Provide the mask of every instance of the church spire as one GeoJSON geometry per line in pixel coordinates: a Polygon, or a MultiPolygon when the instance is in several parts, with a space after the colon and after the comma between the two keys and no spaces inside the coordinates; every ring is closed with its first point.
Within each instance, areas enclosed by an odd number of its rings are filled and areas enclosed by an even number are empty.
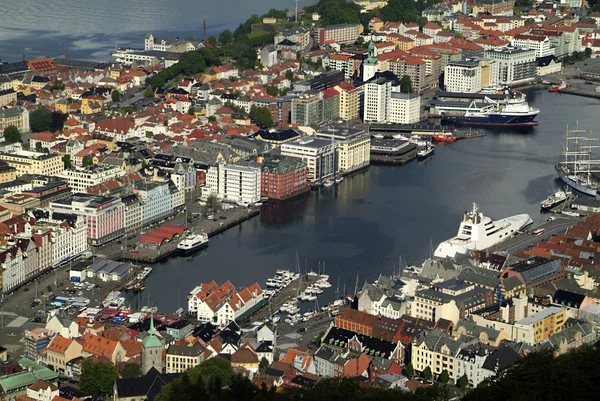
{"type": "Polygon", "coordinates": [[[150,327],[148,333],[151,335],[155,335],[156,333],[155,326],[154,328],[153,316],[153,312],[151,312],[150,325],[150,327]]]}

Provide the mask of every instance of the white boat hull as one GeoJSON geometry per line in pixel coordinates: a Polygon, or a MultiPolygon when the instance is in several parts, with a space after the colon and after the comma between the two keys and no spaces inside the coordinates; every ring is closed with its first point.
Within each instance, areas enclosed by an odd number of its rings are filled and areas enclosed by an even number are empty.
{"type": "Polygon", "coordinates": [[[509,238],[518,231],[534,222],[528,214],[521,214],[498,220],[493,222],[488,218],[480,215],[481,222],[463,221],[457,236],[439,244],[434,254],[435,258],[452,258],[458,254],[466,254],[471,251],[487,249],[509,238]],[[466,231],[467,227],[471,230],[466,231]]]}

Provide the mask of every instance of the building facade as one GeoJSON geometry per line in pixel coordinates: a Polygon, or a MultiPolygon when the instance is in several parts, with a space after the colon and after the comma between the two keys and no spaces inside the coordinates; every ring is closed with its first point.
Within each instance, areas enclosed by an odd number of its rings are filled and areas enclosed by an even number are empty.
{"type": "Polygon", "coordinates": [[[363,130],[350,128],[336,127],[331,127],[316,133],[316,137],[335,142],[337,149],[337,171],[346,173],[362,169],[370,164],[370,135],[363,130]]]}
{"type": "Polygon", "coordinates": [[[331,176],[336,172],[337,164],[337,146],[334,142],[312,137],[305,137],[292,142],[288,142],[281,145],[281,154],[285,156],[291,156],[301,159],[306,163],[307,169],[307,180],[310,182],[319,182],[331,176]]]}
{"type": "Polygon", "coordinates": [[[489,50],[485,51],[485,57],[496,60],[498,64],[498,84],[505,85],[509,85],[531,81],[535,79],[536,67],[536,51],[532,49],[504,48],[503,49],[489,50]]]}
{"type": "Polygon", "coordinates": [[[445,69],[444,80],[445,90],[449,92],[466,93],[475,93],[481,91],[481,70],[481,66],[478,61],[470,60],[463,61],[455,61],[448,63],[445,69]]]}
{"type": "Polygon", "coordinates": [[[275,199],[284,199],[303,192],[307,189],[307,170],[306,163],[298,158],[288,157],[281,159],[273,159],[264,161],[261,170],[261,196],[264,196],[275,199]]]}

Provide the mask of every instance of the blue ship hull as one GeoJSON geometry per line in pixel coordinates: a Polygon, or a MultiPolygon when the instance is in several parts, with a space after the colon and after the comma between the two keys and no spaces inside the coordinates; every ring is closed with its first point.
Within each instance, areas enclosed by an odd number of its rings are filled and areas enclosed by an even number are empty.
{"type": "Polygon", "coordinates": [[[469,125],[492,126],[534,126],[538,125],[538,121],[534,121],[537,114],[523,115],[512,115],[508,114],[494,113],[495,114],[471,116],[447,115],[443,114],[441,118],[442,122],[451,122],[456,124],[469,125]]]}

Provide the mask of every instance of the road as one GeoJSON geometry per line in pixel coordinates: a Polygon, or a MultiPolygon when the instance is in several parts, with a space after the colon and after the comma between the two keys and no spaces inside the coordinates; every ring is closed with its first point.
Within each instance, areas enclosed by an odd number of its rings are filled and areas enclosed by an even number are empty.
{"type": "Polygon", "coordinates": [[[552,235],[564,232],[568,228],[576,224],[580,219],[565,216],[555,217],[554,220],[545,222],[537,226],[529,228],[522,234],[502,242],[494,247],[490,248],[491,252],[505,251],[510,254],[514,254],[535,244],[552,235]],[[530,233],[539,228],[543,228],[546,230],[543,236],[534,236],[530,233]]]}

